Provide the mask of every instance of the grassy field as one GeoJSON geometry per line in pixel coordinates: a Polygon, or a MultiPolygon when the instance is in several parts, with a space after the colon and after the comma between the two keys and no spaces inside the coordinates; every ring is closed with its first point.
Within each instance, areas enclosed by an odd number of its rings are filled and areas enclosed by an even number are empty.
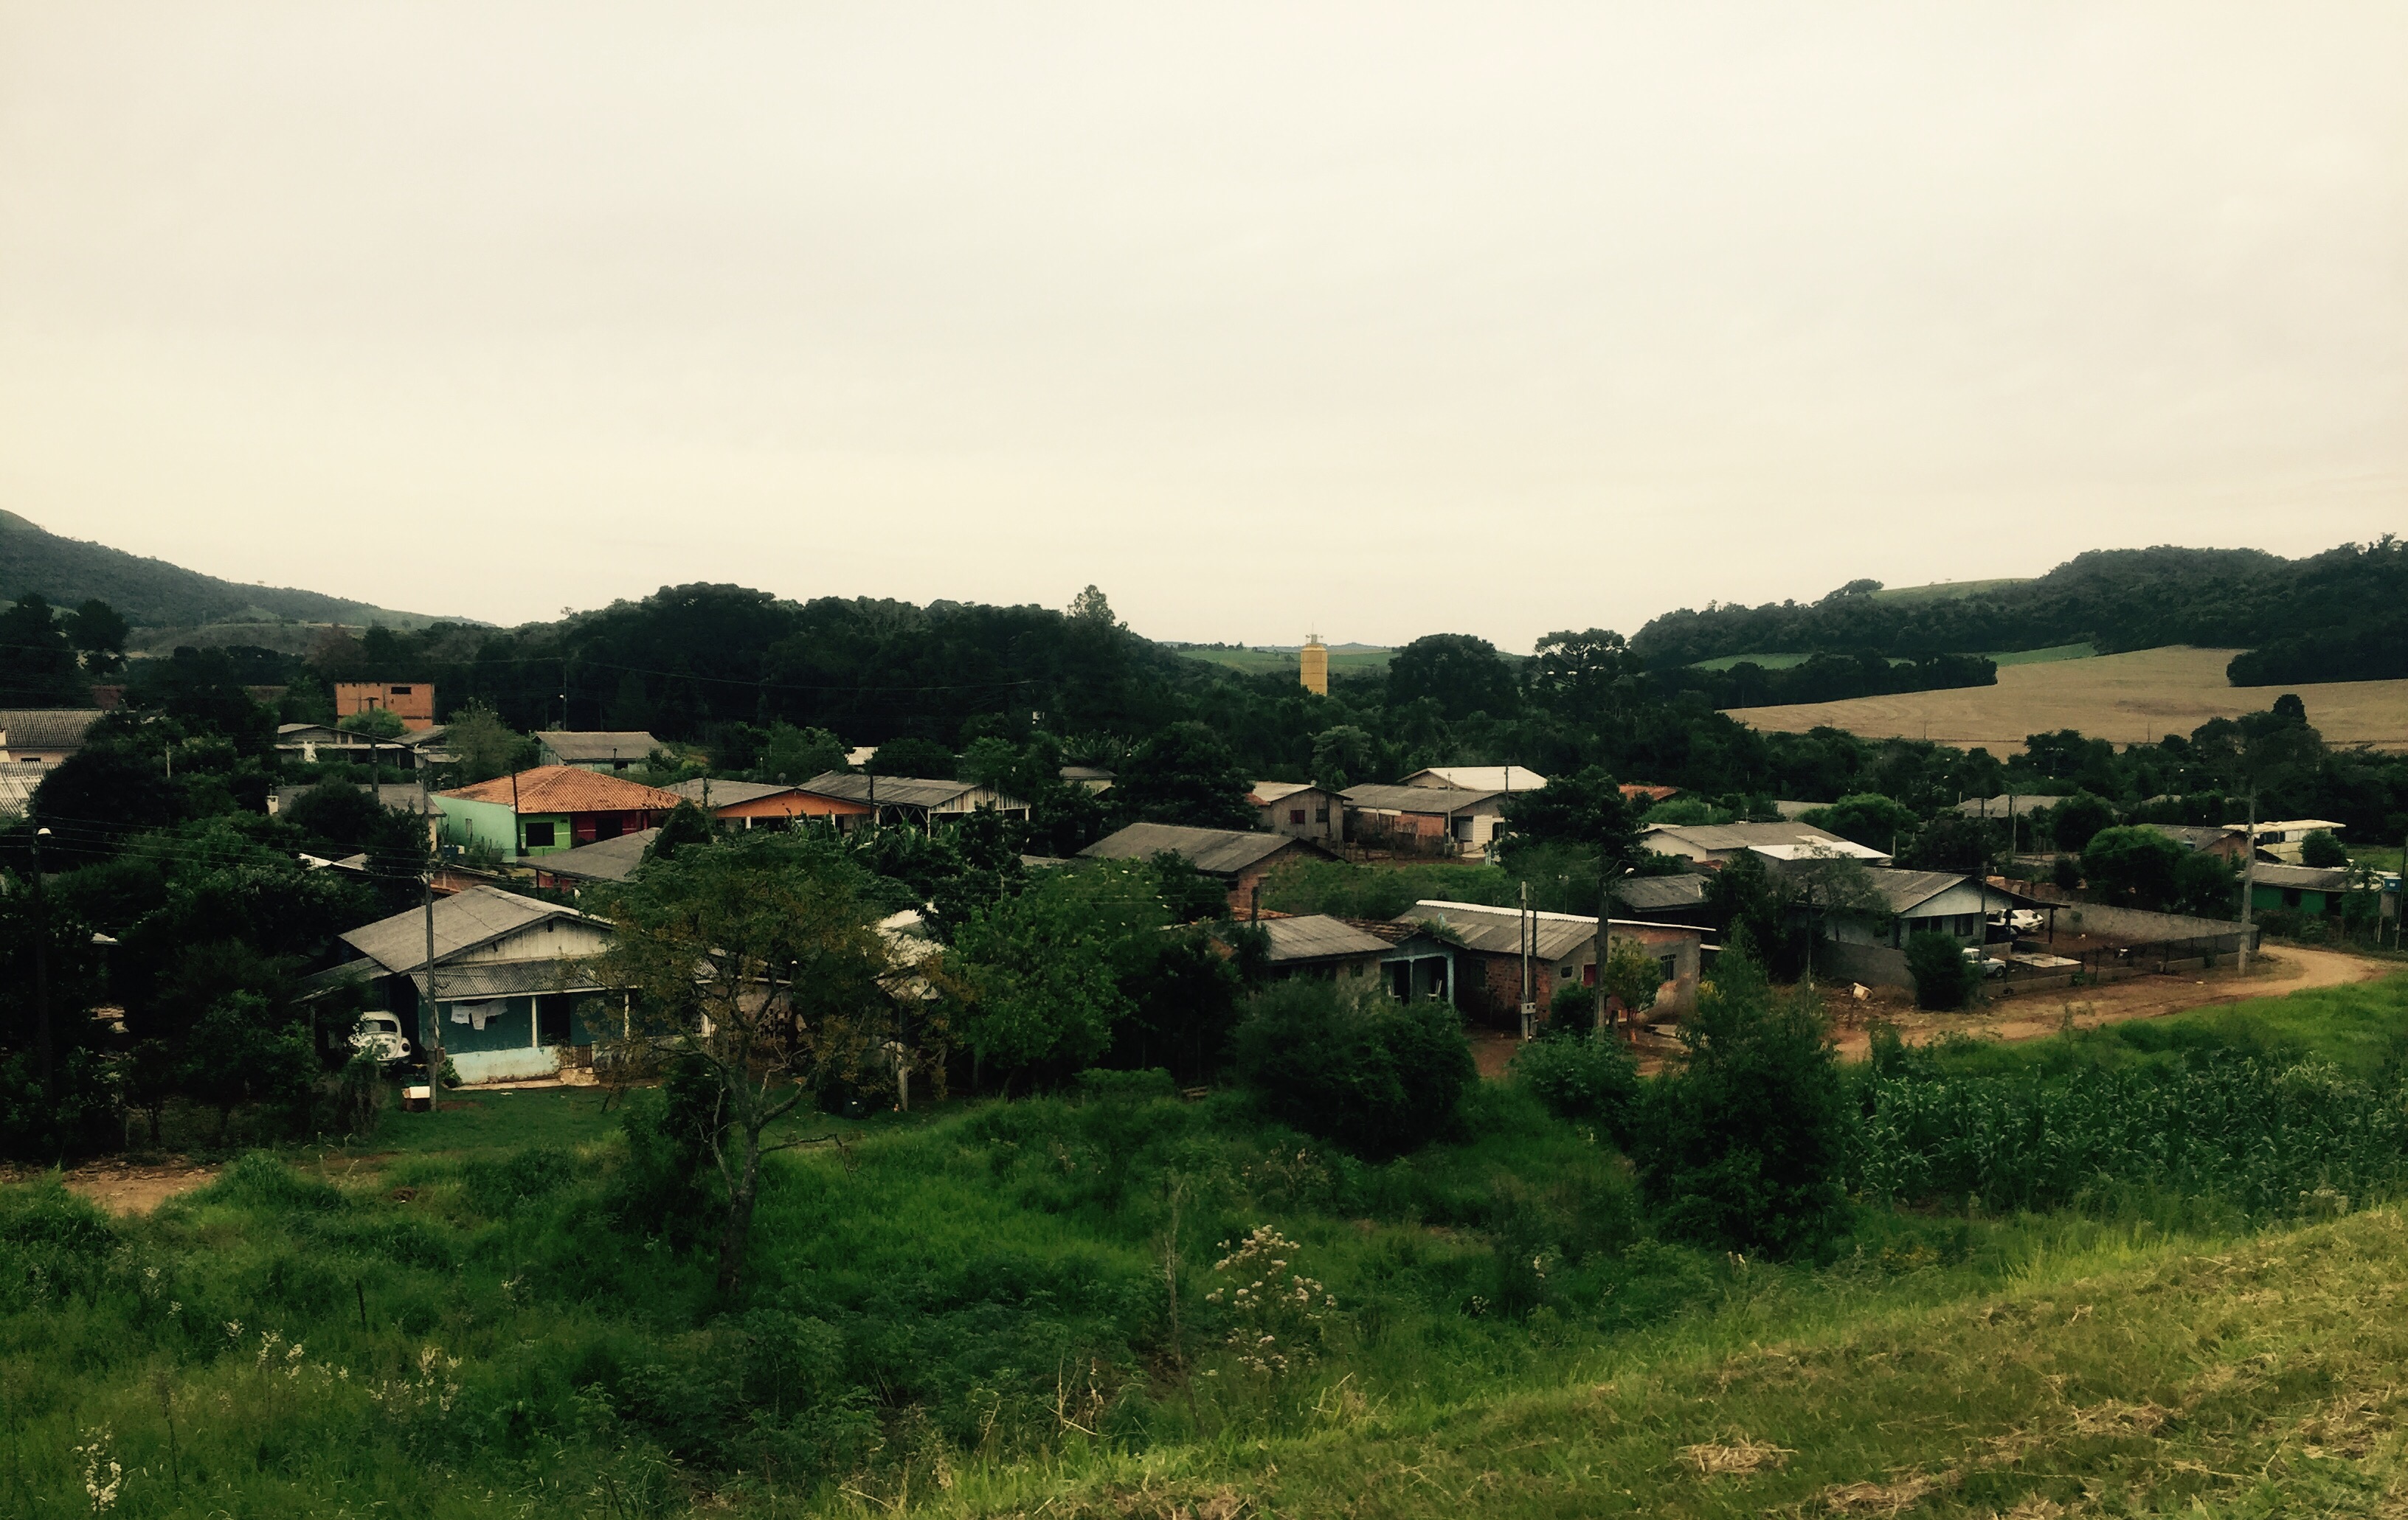
{"type": "MultiPolygon", "coordinates": [[[[1246,674],[1293,672],[1298,668],[1298,658],[1294,652],[1259,648],[1182,648],[1175,651],[1185,657],[1212,663],[1246,674]]],[[[1385,671],[1392,649],[1355,646],[1340,646],[1332,647],[1329,665],[1332,672],[1360,672],[1385,671]]]]}
{"type": "MultiPolygon", "coordinates": [[[[2123,745],[2150,742],[2171,732],[2186,732],[2212,717],[2264,709],[2280,693],[2271,689],[2239,689],[2225,684],[2224,669],[2235,651],[2172,646],[2141,652],[2003,666],[1995,686],[1862,698],[1831,703],[1743,709],[1732,715],[1760,730],[1799,732],[1827,725],[1870,737],[1925,738],[1959,746],[1986,746],[1994,755],[2020,751],[2027,734],[2071,728],[2123,745]]],[[[2330,745],[2368,743],[2384,749],[2408,749],[2408,679],[2311,685],[2298,688],[2311,719],[2330,745]]]]}
{"type": "MultiPolygon", "coordinates": [[[[854,1124],[814,1117],[799,1132],[846,1138],[773,1162],[745,1295],[715,1298],[706,1253],[631,1207],[632,1144],[595,1090],[486,1094],[434,1115],[391,1115],[370,1143],[255,1154],[147,1218],[109,1222],[47,1181],[0,1188],[0,1514],[70,1516],[871,1514],[1534,1515],[2376,1513],[2401,1491],[2408,1225],[2370,1173],[2317,1171],[2331,1147],[2242,1115],[2203,1127],[2212,1172],[2186,1173],[2142,1154],[2098,1164],[2078,1205],[2024,1214],[1946,1194],[1893,1208],[1867,1194],[1840,1249],[1819,1260],[1774,1264],[1656,1239],[1617,1154],[1506,1084],[1477,1091],[1455,1138],[1387,1166],[1361,1163],[1259,1118],[1240,1096],[952,1102],[854,1124]],[[1242,1277],[1283,1272],[1324,1284],[1311,1319],[1258,1320],[1226,1300],[1242,1277]],[[2275,1178],[2271,1207],[2182,1177],[2275,1178]],[[1249,1360],[1267,1325],[1294,1356],[1284,1371],[1249,1360]],[[1280,1243],[1239,1262],[1247,1233],[1266,1226],[1280,1243]]],[[[2005,1049],[1946,1047],[1931,1055],[1928,1083],[2022,1093],[2061,1116],[2083,1082],[2223,1073],[2274,1118],[2311,1111],[2392,1135],[2378,1088],[2408,1028],[2408,976],[2005,1049]]]]}
{"type": "Polygon", "coordinates": [[[2023,583],[2028,577],[2003,577],[1991,579],[1937,583],[1914,587],[1886,588],[1871,594],[1878,599],[1902,603],[1926,603],[1952,600],[2023,583]]]}

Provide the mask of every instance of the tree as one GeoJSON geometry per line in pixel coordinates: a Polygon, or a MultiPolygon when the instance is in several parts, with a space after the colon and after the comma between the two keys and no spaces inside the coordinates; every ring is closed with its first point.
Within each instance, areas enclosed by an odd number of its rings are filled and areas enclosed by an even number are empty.
{"type": "Polygon", "coordinates": [[[1620,1001],[1625,1011],[1635,1020],[1654,1006],[1663,979],[1659,962],[1644,945],[1632,939],[1611,939],[1608,957],[1599,973],[1598,983],[1607,996],[1620,1001]]]}
{"type": "Polygon", "coordinates": [[[604,900],[614,939],[595,966],[601,985],[629,989],[633,1028],[643,1045],[708,1070],[716,1102],[708,1146],[724,1189],[725,1210],[718,1238],[718,1286],[731,1295],[739,1286],[765,1156],[802,1142],[767,1139],[768,1128],[794,1112],[824,1080],[858,1081],[879,1058],[896,1023],[889,984],[896,973],[852,874],[834,855],[778,833],[678,850],[604,900]]]}
{"type": "Polygon", "coordinates": [[[1203,722],[1185,721],[1169,724],[1136,747],[1121,770],[1110,797],[1125,820],[1159,822],[1204,828],[1248,830],[1257,821],[1254,808],[1246,800],[1253,784],[1221,738],[1203,722]]]}
{"type": "Polygon", "coordinates": [[[2106,828],[2091,838],[2082,856],[2085,879],[2092,889],[2144,908],[2159,908],[2171,902],[2175,895],[2184,848],[2169,836],[2144,825],[2106,828]]]}
{"type": "Polygon", "coordinates": [[[533,765],[537,751],[535,742],[507,726],[489,703],[476,701],[452,713],[443,739],[444,746],[455,756],[452,784],[466,786],[509,774],[533,765]]]}
{"type": "Polygon", "coordinates": [[[1517,854],[1531,847],[1556,845],[1579,845],[1609,861],[1632,861],[1639,854],[1639,829],[1633,811],[1612,775],[1601,767],[1591,766],[1571,776],[1555,778],[1540,789],[1515,793],[1503,806],[1504,817],[1510,831],[1502,849],[1509,868],[1517,854]]]}
{"type": "Polygon", "coordinates": [[[1618,632],[1592,628],[1584,632],[1556,631],[1537,641],[1528,672],[1530,695],[1567,716],[1595,719],[1623,693],[1626,682],[1634,684],[1644,667],[1629,654],[1626,642],[1618,632]]]}
{"type": "Polygon", "coordinates": [[[1684,1062],[1655,1083],[1634,1129],[1634,1150],[1643,1191],[1667,1234],[1737,1251],[1761,1251],[1783,1257],[1812,1254],[1834,1237],[1845,1223],[1845,1192],[1841,1179],[1851,1128],[1845,1088],[1816,1006],[1806,994],[1776,997],[1743,944],[1725,948],[1697,1012],[1683,1024],[1684,1062]]]}
{"type": "Polygon", "coordinates": [[[1398,1005],[1375,985],[1296,978],[1273,984],[1255,997],[1234,1042],[1233,1067],[1276,1117],[1367,1158],[1384,1159],[1421,1147],[1452,1125],[1461,1095],[1478,1077],[1458,1015],[1435,1000],[1398,1005]]]}
{"type": "Polygon", "coordinates": [[[1095,862],[1073,869],[1043,873],[1019,895],[1002,898],[970,917],[956,935],[953,962],[965,989],[966,1002],[953,1022],[962,1043],[981,1064],[999,1067],[1011,1076],[1042,1066],[1071,1070],[1091,1061],[1111,1044],[1112,1027],[1134,1010],[1122,977],[1145,960],[1167,919],[1151,867],[1130,862],[1095,862]]]}
{"type": "Polygon", "coordinates": [[[835,734],[819,728],[801,728],[778,720],[768,728],[767,738],[755,764],[752,780],[775,784],[799,784],[821,774],[847,770],[844,746],[835,734]]]}
{"type": "Polygon", "coordinates": [[[181,1041],[180,1084],[188,1095],[219,1110],[218,1142],[224,1143],[233,1112],[245,1101],[262,1103],[275,1112],[288,1130],[298,1129],[307,1117],[318,1068],[306,1023],[280,1011],[256,992],[236,991],[211,1004],[181,1041]]]}
{"type": "Polygon", "coordinates": [[[1115,631],[1124,626],[1117,619],[1105,594],[1091,582],[1073,599],[1068,610],[1068,617],[1074,622],[1115,631]]]}
{"type": "Polygon", "coordinates": [[[1311,770],[1315,784],[1330,791],[1341,791],[1351,786],[1369,782],[1374,774],[1378,760],[1378,744],[1370,733],[1354,725],[1337,725],[1313,736],[1311,770]]]}
{"type": "Polygon", "coordinates": [[[106,601],[91,597],[64,618],[64,632],[82,657],[83,669],[88,675],[108,675],[122,668],[130,631],[126,622],[106,601]]]}
{"type": "Polygon", "coordinates": [[[29,591],[0,614],[0,705],[28,707],[86,706],[90,700],[68,633],[44,598],[29,591]]]}
{"type": "Polygon", "coordinates": [[[1149,862],[1157,881],[1157,890],[1172,923],[1185,924],[1203,919],[1221,919],[1230,917],[1227,889],[1221,882],[1201,873],[1185,856],[1168,850],[1155,853],[1149,862]]]}
{"type": "Polygon", "coordinates": [[[1907,937],[1905,959],[1915,990],[1917,1006],[1929,1011],[1955,1011],[1963,1008],[1972,994],[1975,973],[1965,959],[1961,946],[1953,936],[1919,931],[1907,937]]]}
{"type": "Polygon", "coordinates": [[[1394,708],[1427,698],[1447,721],[1458,721],[1479,711],[1503,716],[1517,705],[1512,673],[1495,646],[1484,639],[1464,634],[1432,634],[1419,638],[1391,655],[1386,679],[1387,703],[1394,708]]]}
{"type": "Polygon", "coordinates": [[[1895,854],[1900,842],[1913,836],[1918,822],[1914,811],[1893,798],[1878,793],[1859,793],[1842,797],[1831,806],[1807,811],[1799,821],[1822,828],[1856,843],[1895,854]]]}
{"type": "Polygon", "coordinates": [[[2117,823],[2114,809],[2107,801],[2087,791],[2078,791],[2056,804],[2049,812],[2051,834],[2059,852],[2080,854],[2096,833],[2117,823]]]}
{"type": "Polygon", "coordinates": [[[2235,916],[2237,874],[2223,858],[2200,850],[2185,854],[2177,866],[2175,880],[2176,905],[2182,912],[2204,917],[2229,918],[2235,916]]]}
{"type": "Polygon", "coordinates": [[[338,728],[371,738],[384,740],[398,739],[408,731],[399,716],[385,708],[371,708],[343,717],[338,722],[338,728]]]}
{"type": "Polygon", "coordinates": [[[912,736],[904,736],[880,745],[864,768],[876,775],[943,779],[952,777],[956,762],[953,752],[934,741],[912,736]]]}
{"type": "Polygon", "coordinates": [[[2300,858],[2302,865],[2313,868],[2327,869],[2345,867],[2350,862],[2347,851],[2331,832],[2318,829],[2306,834],[2301,842],[2300,858]]]}
{"type": "Polygon", "coordinates": [[[688,799],[680,801],[665,818],[645,851],[646,859],[665,859],[672,858],[685,845],[707,845],[713,842],[714,834],[710,819],[694,801],[688,799]]]}

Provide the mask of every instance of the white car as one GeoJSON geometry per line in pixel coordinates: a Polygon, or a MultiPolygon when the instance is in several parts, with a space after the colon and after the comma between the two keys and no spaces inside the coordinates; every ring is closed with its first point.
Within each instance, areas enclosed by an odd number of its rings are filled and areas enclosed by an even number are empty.
{"type": "Polygon", "coordinates": [[[370,1013],[361,1016],[350,1040],[351,1048],[355,1052],[369,1054],[381,1062],[393,1062],[407,1059],[411,1048],[398,1017],[392,1014],[370,1013]]]}

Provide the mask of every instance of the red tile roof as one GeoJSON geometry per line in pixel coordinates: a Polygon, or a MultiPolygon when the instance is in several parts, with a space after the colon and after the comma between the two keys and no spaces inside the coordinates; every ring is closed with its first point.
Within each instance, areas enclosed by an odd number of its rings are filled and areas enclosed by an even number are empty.
{"type": "Polygon", "coordinates": [[[666,813],[682,801],[677,793],[576,767],[556,765],[541,767],[439,794],[488,803],[510,803],[514,786],[519,815],[550,815],[596,812],[655,811],[666,813]]]}

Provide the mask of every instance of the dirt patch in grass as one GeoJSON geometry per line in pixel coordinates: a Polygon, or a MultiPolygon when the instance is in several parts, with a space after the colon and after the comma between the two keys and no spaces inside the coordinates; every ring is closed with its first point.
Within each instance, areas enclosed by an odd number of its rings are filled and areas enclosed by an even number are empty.
{"type": "MultiPolygon", "coordinates": [[[[205,1186],[215,1178],[220,1168],[179,1159],[155,1163],[140,1163],[114,1160],[90,1162],[61,1173],[65,1188],[96,1203],[107,1212],[120,1217],[148,1214],[167,1200],[205,1186]]],[[[29,1181],[39,1172],[11,1172],[6,1181],[29,1181]]]]}

